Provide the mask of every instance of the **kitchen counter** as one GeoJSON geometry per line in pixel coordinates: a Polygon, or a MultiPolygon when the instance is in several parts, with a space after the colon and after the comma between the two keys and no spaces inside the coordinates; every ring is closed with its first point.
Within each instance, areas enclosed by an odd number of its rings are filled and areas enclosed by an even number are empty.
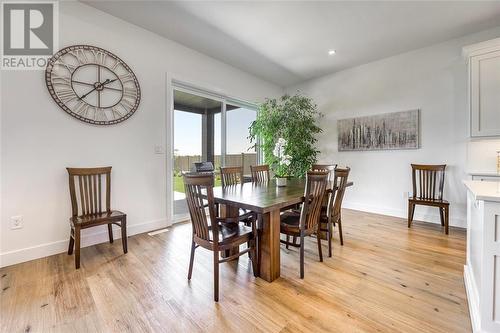
{"type": "Polygon", "coordinates": [[[500,182],[486,181],[464,181],[464,184],[473,195],[475,200],[492,201],[496,202],[500,202],[500,182]]]}

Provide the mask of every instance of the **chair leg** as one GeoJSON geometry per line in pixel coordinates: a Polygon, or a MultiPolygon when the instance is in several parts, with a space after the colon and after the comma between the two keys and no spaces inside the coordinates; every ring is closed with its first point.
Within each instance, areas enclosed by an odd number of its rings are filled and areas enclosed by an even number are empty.
{"type": "Polygon", "coordinates": [[[344,245],[343,240],[342,225],[341,218],[339,218],[337,222],[338,224],[339,233],[340,243],[342,247],[344,245]]]}
{"type": "Polygon", "coordinates": [[[286,249],[289,249],[289,244],[288,246],[289,240],[289,235],[286,235],[286,246],[285,244],[286,249]]]}
{"type": "Polygon", "coordinates": [[[304,240],[304,236],[301,235],[300,238],[301,243],[300,244],[300,278],[303,279],[304,277],[304,240]]]}
{"type": "Polygon", "coordinates": [[[123,252],[126,253],[128,252],[127,245],[127,237],[126,222],[126,218],[125,216],[121,222],[121,234],[122,240],[123,252]]]}
{"type": "Polygon", "coordinates": [[[218,251],[214,251],[214,297],[214,301],[217,302],[218,302],[219,298],[219,253],[218,251]]]}
{"type": "Polygon", "coordinates": [[[294,236],[292,238],[292,242],[295,246],[296,242],[296,238],[298,237],[294,236]]]}
{"type": "Polygon", "coordinates": [[[320,260],[320,262],[323,262],[323,257],[321,244],[321,240],[320,231],[318,230],[317,234],[316,232],[317,238],[318,252],[320,260]]]}
{"type": "Polygon", "coordinates": [[[75,227],[74,232],[75,251],[75,265],[76,269],[79,269],[80,267],[80,241],[81,237],[80,232],[81,231],[79,227],[75,227]]]}
{"type": "Polygon", "coordinates": [[[74,246],[74,237],[72,233],[73,231],[72,229],[70,232],[70,237],[68,249],[68,255],[72,255],[74,246]]]}
{"type": "Polygon", "coordinates": [[[444,220],[445,234],[449,235],[449,206],[445,206],[444,211],[444,220]]]}
{"type": "Polygon", "coordinates": [[[415,208],[415,204],[409,201],[408,204],[408,228],[410,228],[413,220],[414,212],[415,208]]]}
{"type": "Polygon", "coordinates": [[[439,207],[440,217],[441,225],[443,226],[445,225],[444,220],[444,209],[443,207],[439,207]]]}
{"type": "Polygon", "coordinates": [[[194,257],[195,253],[196,245],[194,241],[193,239],[191,249],[190,260],[188,274],[188,280],[190,280],[192,276],[192,271],[193,267],[194,257]]]}
{"type": "Polygon", "coordinates": [[[112,223],[110,223],[106,226],[108,226],[108,230],[109,242],[112,243],[114,242],[113,237],[112,223]]]}
{"type": "Polygon", "coordinates": [[[328,257],[332,257],[332,227],[331,222],[329,222],[327,223],[327,227],[328,247],[328,257]]]}

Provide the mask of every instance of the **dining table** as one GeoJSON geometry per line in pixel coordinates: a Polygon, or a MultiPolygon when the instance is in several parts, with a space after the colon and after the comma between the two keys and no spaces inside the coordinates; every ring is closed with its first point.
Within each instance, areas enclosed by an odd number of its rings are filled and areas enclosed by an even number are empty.
{"type": "MultiPolygon", "coordinates": [[[[306,181],[303,179],[298,178],[296,179],[288,179],[286,186],[278,187],[274,179],[264,182],[250,182],[222,187],[221,186],[213,188],[215,202],[219,204],[221,217],[238,217],[240,209],[248,210],[257,214],[259,235],[258,236],[258,276],[266,281],[271,282],[280,277],[280,212],[284,209],[302,203],[306,181]]],[[[237,247],[225,255],[227,256],[239,251],[237,247]]],[[[335,191],[333,184],[330,184],[327,191],[335,191]]],[[[349,181],[346,186],[352,186],[354,183],[349,181]]]]}

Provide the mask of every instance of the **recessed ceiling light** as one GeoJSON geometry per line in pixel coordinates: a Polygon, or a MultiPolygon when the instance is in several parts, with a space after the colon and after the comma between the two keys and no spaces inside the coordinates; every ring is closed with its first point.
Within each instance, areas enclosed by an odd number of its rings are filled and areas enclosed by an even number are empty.
{"type": "Polygon", "coordinates": [[[328,53],[329,55],[333,55],[336,54],[336,50],[329,50],[328,53]]]}

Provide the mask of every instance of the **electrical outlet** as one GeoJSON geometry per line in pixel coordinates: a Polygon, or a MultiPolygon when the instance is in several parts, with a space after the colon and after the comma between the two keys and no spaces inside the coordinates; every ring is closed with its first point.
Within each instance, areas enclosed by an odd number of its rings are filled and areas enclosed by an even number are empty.
{"type": "Polygon", "coordinates": [[[23,216],[21,215],[17,215],[19,216],[12,216],[11,219],[11,227],[10,225],[11,230],[14,230],[23,228],[23,216]]]}
{"type": "Polygon", "coordinates": [[[409,192],[405,191],[401,194],[403,195],[403,199],[408,199],[409,197],[409,192]]]}

